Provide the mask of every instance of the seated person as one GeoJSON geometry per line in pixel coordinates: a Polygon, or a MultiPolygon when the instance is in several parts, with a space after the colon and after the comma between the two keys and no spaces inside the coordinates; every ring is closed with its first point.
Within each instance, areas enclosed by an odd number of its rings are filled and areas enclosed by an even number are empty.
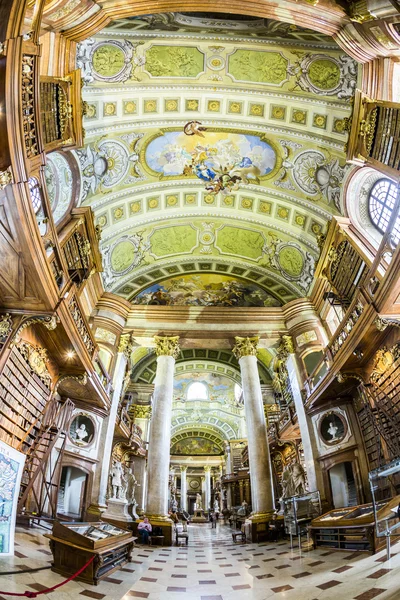
{"type": "Polygon", "coordinates": [[[152,531],[152,526],[146,516],[143,521],[139,523],[138,528],[138,532],[141,537],[144,544],[149,544],[148,540],[150,535],[152,531]]]}

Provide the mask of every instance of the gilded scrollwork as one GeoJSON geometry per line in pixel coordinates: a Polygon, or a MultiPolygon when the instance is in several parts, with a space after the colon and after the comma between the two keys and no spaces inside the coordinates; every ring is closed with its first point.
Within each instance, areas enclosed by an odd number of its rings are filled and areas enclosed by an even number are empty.
{"type": "Polygon", "coordinates": [[[152,415],[152,407],[148,405],[140,405],[132,404],[129,408],[129,413],[130,417],[134,419],[138,418],[145,419],[150,419],[152,415]]]}
{"type": "Polygon", "coordinates": [[[0,316],[0,341],[4,341],[10,334],[12,330],[12,319],[9,313],[0,316]]]}
{"type": "Polygon", "coordinates": [[[370,380],[374,382],[376,381],[390,369],[395,361],[395,357],[391,349],[389,350],[385,345],[376,352],[375,357],[374,366],[370,376],[370,380]]]}
{"type": "Polygon", "coordinates": [[[243,337],[235,336],[235,344],[232,350],[233,354],[238,360],[245,356],[256,356],[257,354],[259,340],[259,336],[247,337],[243,337]]]}
{"type": "Polygon", "coordinates": [[[134,342],[132,337],[131,334],[125,334],[121,335],[118,347],[118,351],[119,353],[123,353],[127,359],[128,360],[129,360],[133,350],[134,346],[134,342]]]}
{"type": "Polygon", "coordinates": [[[17,346],[19,351],[30,367],[33,372],[44,382],[47,387],[51,387],[52,380],[49,372],[47,366],[49,359],[47,355],[47,350],[38,345],[31,344],[22,340],[17,346]]]}
{"type": "Polygon", "coordinates": [[[160,336],[154,336],[156,347],[155,351],[157,356],[171,356],[176,359],[180,353],[179,340],[179,336],[166,337],[160,336]]]}
{"type": "Polygon", "coordinates": [[[295,352],[293,340],[291,336],[289,335],[283,335],[281,338],[278,348],[277,355],[280,360],[286,361],[287,357],[295,352]]]}
{"type": "Polygon", "coordinates": [[[19,337],[23,330],[33,325],[37,324],[41,324],[45,326],[49,331],[53,331],[57,326],[59,319],[57,315],[37,315],[39,316],[34,316],[24,320],[22,324],[18,328],[15,334],[15,339],[19,339],[19,337]]]}

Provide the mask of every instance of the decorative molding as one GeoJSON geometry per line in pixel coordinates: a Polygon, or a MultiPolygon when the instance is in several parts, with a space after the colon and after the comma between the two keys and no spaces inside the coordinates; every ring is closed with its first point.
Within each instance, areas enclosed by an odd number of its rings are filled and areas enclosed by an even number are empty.
{"type": "Polygon", "coordinates": [[[245,356],[256,356],[257,354],[259,340],[259,336],[249,337],[243,337],[235,336],[235,344],[232,350],[232,352],[237,359],[238,360],[245,356]]]}
{"type": "Polygon", "coordinates": [[[400,320],[391,318],[384,318],[379,316],[378,315],[374,321],[374,324],[378,330],[379,331],[385,331],[385,329],[389,326],[391,326],[400,327],[400,320]]]}
{"type": "Polygon", "coordinates": [[[49,331],[55,330],[59,321],[59,317],[56,315],[39,315],[37,316],[29,317],[19,326],[14,335],[14,338],[18,341],[19,337],[23,330],[35,324],[41,324],[45,326],[49,331]]]}
{"type": "Polygon", "coordinates": [[[56,393],[61,383],[68,380],[72,380],[76,381],[81,385],[85,387],[88,381],[87,374],[85,371],[85,373],[78,375],[63,375],[59,377],[56,384],[54,389],[54,393],[56,393]]]}
{"type": "Polygon", "coordinates": [[[155,351],[157,356],[172,356],[175,360],[179,355],[180,351],[179,342],[179,336],[165,337],[158,336],[154,336],[155,344],[155,351]]]}

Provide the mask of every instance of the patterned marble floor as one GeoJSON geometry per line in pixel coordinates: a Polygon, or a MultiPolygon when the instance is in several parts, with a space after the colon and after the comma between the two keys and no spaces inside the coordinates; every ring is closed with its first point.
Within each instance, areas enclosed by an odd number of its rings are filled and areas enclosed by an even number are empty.
{"type": "MultiPolygon", "coordinates": [[[[90,598],[101,600],[132,600],[137,597],[151,600],[340,600],[400,600],[400,544],[393,546],[391,560],[387,562],[384,550],[375,556],[365,554],[319,550],[301,554],[298,548],[291,550],[287,542],[259,544],[233,544],[229,527],[219,524],[216,530],[206,524],[189,526],[190,545],[170,548],[139,546],[134,550],[133,561],[101,582],[97,587],[78,582],[71,582],[54,593],[38,596],[44,600],[76,600],[90,598]]],[[[39,591],[60,582],[63,578],[50,570],[51,557],[46,539],[42,537],[43,529],[17,529],[15,557],[2,558],[0,565],[0,591],[7,592],[39,591]],[[29,574],[6,575],[6,571],[49,567],[45,570],[29,574]]],[[[10,600],[10,596],[0,596],[0,600],[10,600]]]]}

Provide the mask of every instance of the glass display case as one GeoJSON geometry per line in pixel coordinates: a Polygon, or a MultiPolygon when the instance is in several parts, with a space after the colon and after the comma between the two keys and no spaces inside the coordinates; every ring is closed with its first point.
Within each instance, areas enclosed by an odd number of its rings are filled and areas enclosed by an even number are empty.
{"type": "Polygon", "coordinates": [[[375,522],[375,532],[377,537],[385,539],[387,551],[387,557],[390,558],[390,538],[393,537],[399,538],[400,534],[400,459],[396,459],[370,472],[369,477],[371,491],[373,502],[373,514],[375,522]]]}
{"type": "Polygon", "coordinates": [[[331,510],[323,515],[314,519],[311,523],[310,531],[313,539],[314,547],[325,547],[334,549],[367,551],[375,553],[381,549],[385,543],[375,532],[375,508],[378,522],[385,521],[392,513],[393,507],[398,507],[400,497],[390,500],[382,500],[372,503],[331,510]]]}
{"type": "Polygon", "coordinates": [[[299,536],[299,546],[300,544],[300,539],[303,534],[308,534],[308,526],[313,519],[321,514],[321,504],[319,491],[309,492],[302,495],[294,496],[283,500],[284,516],[284,522],[285,532],[290,535],[291,545],[292,546],[293,536],[299,536]]]}
{"type": "Polygon", "coordinates": [[[53,554],[52,570],[63,575],[68,576],[75,573],[86,564],[94,554],[94,561],[81,573],[77,579],[97,585],[99,581],[131,560],[131,554],[136,538],[132,536],[132,532],[124,530],[105,522],[82,523],[60,522],[54,522],[52,534],[45,535],[50,541],[50,548],[53,554]]]}

